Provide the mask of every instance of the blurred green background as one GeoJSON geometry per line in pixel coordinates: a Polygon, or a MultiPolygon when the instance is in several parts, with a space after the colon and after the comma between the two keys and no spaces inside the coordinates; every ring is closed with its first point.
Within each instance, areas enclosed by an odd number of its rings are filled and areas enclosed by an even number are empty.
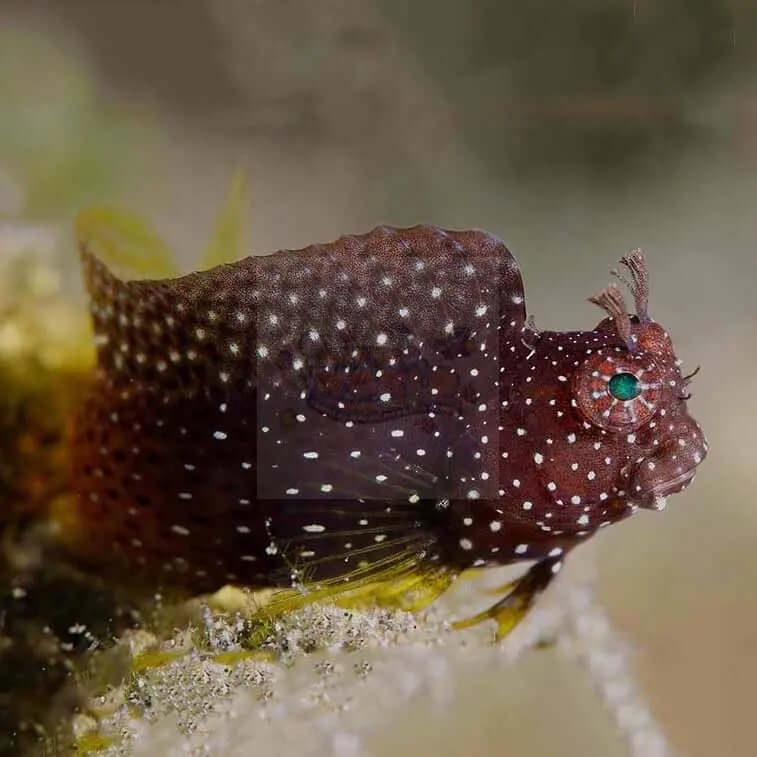
{"type": "MultiPolygon", "coordinates": [[[[702,364],[690,406],[711,442],[711,454],[690,490],[672,499],[666,513],[647,513],[603,533],[584,548],[598,560],[603,604],[636,648],[636,671],[650,706],[677,750],[694,756],[753,754],[753,680],[757,674],[757,535],[754,458],[757,451],[755,202],[757,183],[757,5],[736,0],[484,0],[477,2],[370,0],[295,2],[276,0],[50,0],[1,0],[0,5],[0,257],[43,246],[65,251],[77,276],[71,220],[75,211],[92,202],[114,202],[146,214],[183,254],[187,268],[203,243],[232,170],[241,165],[251,178],[251,249],[259,254],[364,231],[379,223],[484,228],[502,237],[521,262],[530,310],[543,328],[589,328],[600,318],[584,300],[605,283],[609,266],[632,246],[646,249],[652,270],[652,314],[669,329],[686,367],[702,364]]],[[[582,732],[580,754],[608,752],[586,744],[586,722],[562,723],[552,742],[544,732],[535,740],[497,713],[496,687],[487,685],[486,727],[476,728],[476,700],[463,702],[465,741],[456,746],[449,728],[431,727],[417,754],[546,754],[582,732]]],[[[534,673],[533,702],[544,692],[544,716],[528,728],[549,728],[548,672],[534,673]]],[[[559,691],[572,697],[569,681],[559,691]]]]}

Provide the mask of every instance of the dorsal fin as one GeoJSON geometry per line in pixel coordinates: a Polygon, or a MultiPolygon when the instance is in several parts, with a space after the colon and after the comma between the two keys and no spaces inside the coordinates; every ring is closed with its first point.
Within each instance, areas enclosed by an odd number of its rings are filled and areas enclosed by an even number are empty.
{"type": "Polygon", "coordinates": [[[242,390],[262,383],[285,391],[303,391],[313,373],[370,354],[377,364],[397,359],[412,346],[434,350],[440,359],[452,359],[465,346],[460,340],[463,332],[481,354],[495,355],[505,332],[518,332],[526,320],[522,284],[516,261],[499,240],[482,232],[449,232],[426,225],[407,229],[380,227],[364,235],[342,237],[333,243],[239,260],[235,263],[173,279],[122,281],[83,243],[82,253],[96,331],[100,366],[116,384],[140,380],[165,395],[180,386],[198,389],[236,387],[242,390]]]}

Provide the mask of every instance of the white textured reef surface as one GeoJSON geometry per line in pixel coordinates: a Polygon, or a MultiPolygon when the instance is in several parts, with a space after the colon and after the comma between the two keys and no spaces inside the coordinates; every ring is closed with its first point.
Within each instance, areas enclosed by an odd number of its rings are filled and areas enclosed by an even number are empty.
{"type": "MultiPolygon", "coordinates": [[[[249,657],[231,662],[243,624],[232,615],[205,614],[202,649],[191,644],[192,631],[180,630],[163,650],[182,650],[174,661],[137,672],[125,687],[92,704],[102,712],[109,702],[114,712],[101,720],[101,734],[115,736],[116,742],[101,753],[109,755],[248,755],[253,746],[256,754],[362,756],[380,757],[391,754],[435,755],[536,754],[592,754],[658,757],[669,754],[666,742],[632,680],[628,650],[594,600],[590,585],[561,578],[503,643],[492,645],[493,628],[487,623],[465,632],[452,632],[447,621],[488,600],[467,581],[423,615],[381,610],[354,612],[328,605],[309,606],[276,622],[267,645],[277,661],[249,657]],[[571,744],[560,743],[564,725],[581,721],[571,744]]],[[[129,641],[139,648],[152,640],[140,632],[129,641]]],[[[77,727],[83,732],[95,721],[82,715],[77,727]]]]}

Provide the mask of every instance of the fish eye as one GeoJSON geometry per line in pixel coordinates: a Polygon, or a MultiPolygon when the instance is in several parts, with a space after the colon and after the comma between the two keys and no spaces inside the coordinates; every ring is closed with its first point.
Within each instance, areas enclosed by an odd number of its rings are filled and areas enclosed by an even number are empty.
{"type": "Polygon", "coordinates": [[[573,395],[577,408],[587,421],[605,430],[628,432],[645,424],[652,418],[662,397],[662,378],[650,355],[630,356],[614,353],[608,355],[596,353],[590,355],[576,371],[573,380],[573,395]]]}
{"type": "Polygon", "coordinates": [[[628,372],[622,372],[614,375],[610,380],[608,384],[608,388],[611,395],[616,399],[622,401],[627,401],[636,398],[641,392],[641,383],[637,377],[633,374],[628,372]]]}

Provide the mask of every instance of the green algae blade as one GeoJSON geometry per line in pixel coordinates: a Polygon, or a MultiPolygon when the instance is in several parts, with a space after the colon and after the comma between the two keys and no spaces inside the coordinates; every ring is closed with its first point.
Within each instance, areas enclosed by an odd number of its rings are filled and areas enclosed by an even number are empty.
{"type": "Polygon", "coordinates": [[[162,651],[144,652],[136,656],[132,663],[131,672],[135,673],[169,664],[181,658],[187,653],[185,649],[180,651],[162,651]]]}
{"type": "Polygon", "coordinates": [[[178,268],[172,252],[159,235],[135,213],[104,206],[86,209],[80,212],[75,219],[75,232],[80,249],[85,249],[116,270],[125,278],[164,278],[177,276],[178,268]]]}
{"type": "Polygon", "coordinates": [[[204,270],[240,259],[246,255],[247,235],[247,227],[245,216],[249,193],[246,173],[240,169],[234,173],[228,188],[225,201],[217,217],[212,235],[202,255],[200,262],[200,269],[204,270]]]}

